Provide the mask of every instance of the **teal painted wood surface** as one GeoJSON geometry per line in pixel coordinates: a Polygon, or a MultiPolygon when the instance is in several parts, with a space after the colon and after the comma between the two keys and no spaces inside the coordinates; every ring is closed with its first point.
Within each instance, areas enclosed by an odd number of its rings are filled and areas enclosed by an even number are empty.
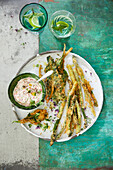
{"type": "Polygon", "coordinates": [[[67,50],[69,47],[73,47],[73,52],[78,54],[87,60],[92,66],[96,72],[99,76],[101,80],[104,92],[104,103],[102,111],[98,119],[94,125],[86,132],[82,135],[67,142],[61,143],[56,143],[51,147],[49,146],[49,142],[40,139],[40,155],[39,162],[41,169],[51,169],[49,168],[58,169],[72,169],[70,168],[79,169],[85,169],[100,168],[105,169],[111,167],[113,168],[113,96],[113,34],[113,1],[109,0],[101,0],[103,1],[95,0],[96,1],[88,0],[55,0],[50,2],[46,0],[40,3],[44,5],[47,10],[50,18],[50,15],[57,10],[64,9],[69,11],[73,13],[76,18],[76,23],[77,25],[75,33],[69,38],[64,40],[59,40],[54,37],[49,30],[48,25],[46,27],[44,31],[40,36],[40,52],[57,49],[58,50],[63,50],[63,43],[65,42],[67,46],[67,50]]]}

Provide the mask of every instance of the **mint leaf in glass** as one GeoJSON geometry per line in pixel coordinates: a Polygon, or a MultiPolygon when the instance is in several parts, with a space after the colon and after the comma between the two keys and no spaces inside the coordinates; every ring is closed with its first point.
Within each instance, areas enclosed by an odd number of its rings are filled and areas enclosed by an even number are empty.
{"type": "Polygon", "coordinates": [[[56,26],[52,26],[52,28],[56,30],[61,32],[62,34],[62,30],[69,27],[69,26],[66,22],[62,21],[58,21],[57,23],[56,21],[56,26]]]}

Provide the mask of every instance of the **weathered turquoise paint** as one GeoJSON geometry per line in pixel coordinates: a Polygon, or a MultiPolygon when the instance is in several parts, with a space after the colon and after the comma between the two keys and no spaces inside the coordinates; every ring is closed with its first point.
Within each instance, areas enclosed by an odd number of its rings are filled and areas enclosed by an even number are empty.
{"type": "Polygon", "coordinates": [[[103,1],[95,0],[96,1],[88,0],[59,0],[59,3],[46,2],[41,2],[42,6],[43,4],[47,10],[50,18],[50,15],[57,10],[64,9],[69,11],[73,13],[76,18],[77,25],[75,33],[69,38],[64,40],[59,40],[54,37],[49,30],[47,25],[44,31],[40,36],[40,52],[57,49],[63,49],[63,43],[65,42],[67,46],[67,50],[69,47],[73,47],[73,52],[78,54],[87,60],[93,67],[100,78],[103,86],[104,92],[104,103],[102,111],[98,119],[94,125],[86,132],[82,135],[67,142],[61,143],[56,143],[51,147],[49,146],[49,142],[40,139],[40,155],[39,162],[41,169],[45,169],[44,170],[52,168],[55,169],[72,169],[70,168],[79,169],[85,169],[100,168],[105,169],[109,167],[113,167],[113,104],[113,49],[113,1],[109,0],[101,0],[103,1]]]}

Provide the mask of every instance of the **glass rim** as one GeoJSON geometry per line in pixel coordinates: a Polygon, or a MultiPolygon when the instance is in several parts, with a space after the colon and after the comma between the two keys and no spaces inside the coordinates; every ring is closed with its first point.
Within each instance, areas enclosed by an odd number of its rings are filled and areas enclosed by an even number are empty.
{"type": "Polygon", "coordinates": [[[25,5],[21,8],[19,15],[19,20],[22,26],[29,31],[34,32],[36,32],[40,30],[45,27],[46,23],[47,25],[48,17],[48,13],[44,6],[40,5],[42,4],[36,3],[29,3],[25,5]],[[32,5],[32,4],[40,6],[45,10],[47,17],[47,18],[44,25],[40,28],[37,30],[29,30],[26,26],[25,27],[21,21],[21,17],[20,17],[23,10],[26,6],[32,5]]]}
{"type": "Polygon", "coordinates": [[[65,12],[68,13],[74,17],[75,21],[76,21],[75,17],[70,11],[64,10],[60,10],[56,11],[52,14],[50,18],[54,15],[61,12],[65,12]]]}

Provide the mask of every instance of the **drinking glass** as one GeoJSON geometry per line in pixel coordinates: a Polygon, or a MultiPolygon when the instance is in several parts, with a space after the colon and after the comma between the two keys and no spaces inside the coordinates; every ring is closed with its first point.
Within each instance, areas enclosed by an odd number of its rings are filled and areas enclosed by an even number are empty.
{"type": "Polygon", "coordinates": [[[75,18],[72,13],[68,12],[70,11],[61,10],[60,11],[56,11],[55,14],[54,12],[50,18],[49,23],[49,28],[51,32],[52,32],[55,37],[60,38],[66,38],[70,36],[74,33],[76,26],[76,22],[75,18]]]}
{"type": "Polygon", "coordinates": [[[20,22],[24,28],[25,28],[30,31],[34,33],[38,33],[43,30],[43,29],[47,23],[48,18],[48,14],[46,10],[41,4],[37,3],[29,3],[31,4],[26,4],[21,10],[19,16],[20,22]]]}

